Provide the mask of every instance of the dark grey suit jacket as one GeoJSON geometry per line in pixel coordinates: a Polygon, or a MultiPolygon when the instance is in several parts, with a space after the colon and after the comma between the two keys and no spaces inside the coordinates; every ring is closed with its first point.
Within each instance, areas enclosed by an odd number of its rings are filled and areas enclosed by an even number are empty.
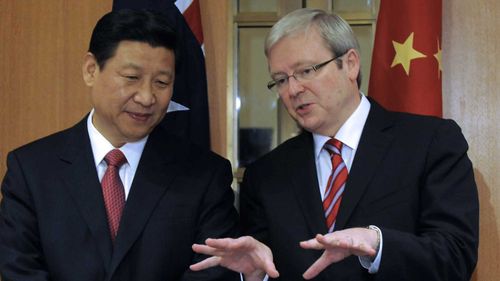
{"type": "MultiPolygon", "coordinates": [[[[349,175],[336,223],[336,230],[373,225],[380,227],[383,234],[383,247],[381,263],[377,274],[371,275],[360,264],[357,257],[353,256],[330,266],[314,280],[398,280],[469,280],[477,260],[478,236],[478,200],[472,165],[466,154],[468,147],[459,127],[453,121],[386,111],[371,100],[371,107],[349,175]]],[[[244,233],[252,235],[271,247],[281,281],[303,280],[301,276],[310,265],[321,255],[321,251],[306,250],[299,248],[299,242],[327,232],[318,185],[312,135],[306,132],[283,144],[247,168],[241,190],[241,221],[244,233]]]]}
{"type": "Polygon", "coordinates": [[[224,237],[237,235],[237,213],[233,206],[232,175],[229,162],[213,153],[200,149],[157,128],[150,135],[145,147],[127,200],[114,248],[110,239],[102,193],[93,158],[85,118],[74,127],[39,140],[15,150],[8,155],[8,169],[2,185],[3,200],[0,211],[0,272],[4,281],[19,280],[58,280],[62,281],[135,280],[239,280],[239,275],[220,268],[196,273],[189,271],[188,265],[205,258],[192,252],[192,243],[203,243],[207,237],[224,237]]]}

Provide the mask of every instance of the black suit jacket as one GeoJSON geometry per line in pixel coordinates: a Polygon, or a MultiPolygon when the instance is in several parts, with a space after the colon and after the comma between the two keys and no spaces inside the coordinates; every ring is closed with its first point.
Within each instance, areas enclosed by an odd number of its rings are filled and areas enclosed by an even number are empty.
{"type": "Polygon", "coordinates": [[[188,265],[205,258],[192,252],[192,243],[203,243],[207,237],[224,237],[237,235],[237,214],[233,206],[232,175],[229,162],[211,152],[199,149],[157,127],[149,136],[139,163],[125,207],[114,247],[110,239],[102,193],[93,158],[85,118],[74,127],[19,148],[8,154],[8,169],[2,185],[3,197],[0,214],[0,272],[4,281],[19,280],[58,280],[62,281],[135,280],[239,280],[237,274],[219,268],[196,273],[189,271],[188,265]]]}
{"type": "MultiPolygon", "coordinates": [[[[371,107],[349,175],[336,223],[336,230],[373,225],[380,227],[383,235],[383,245],[381,263],[377,274],[371,275],[360,264],[357,257],[353,256],[330,266],[314,280],[398,280],[468,280],[476,264],[478,241],[478,197],[471,163],[466,154],[468,146],[458,126],[453,121],[386,111],[371,100],[371,107]]],[[[241,188],[241,221],[244,233],[252,235],[270,246],[281,280],[291,281],[302,280],[302,274],[321,255],[321,251],[306,250],[299,248],[299,241],[311,239],[318,233],[327,233],[318,184],[314,156],[314,146],[312,134],[305,132],[283,144],[247,168],[241,188]]]]}

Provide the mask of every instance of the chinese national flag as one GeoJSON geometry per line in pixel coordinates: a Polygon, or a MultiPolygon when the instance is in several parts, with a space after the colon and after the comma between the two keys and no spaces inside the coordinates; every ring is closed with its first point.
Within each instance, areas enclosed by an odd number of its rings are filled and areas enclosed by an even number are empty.
{"type": "Polygon", "coordinates": [[[441,36],[442,26],[441,22],[442,8],[441,0],[381,0],[377,22],[368,95],[388,109],[393,110],[442,117],[441,57],[441,36]]]}

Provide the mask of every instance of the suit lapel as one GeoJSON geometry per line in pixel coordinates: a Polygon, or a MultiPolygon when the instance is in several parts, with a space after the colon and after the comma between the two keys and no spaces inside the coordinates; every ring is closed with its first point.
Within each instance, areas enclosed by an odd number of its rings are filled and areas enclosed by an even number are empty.
{"type": "Polygon", "coordinates": [[[371,180],[389,148],[393,139],[393,136],[383,131],[391,126],[393,122],[389,114],[376,103],[371,100],[371,108],[365,125],[351,169],[342,200],[339,212],[336,221],[335,229],[339,230],[344,228],[371,180]]]}
{"type": "Polygon", "coordinates": [[[115,242],[110,272],[114,272],[130,248],[140,235],[148,221],[158,202],[166,191],[180,168],[179,161],[182,155],[186,155],[187,152],[179,149],[179,144],[164,136],[158,132],[151,134],[144,149],[125,207],[120,224],[119,230],[115,242]]]}
{"type": "Polygon", "coordinates": [[[59,156],[60,160],[63,162],[61,174],[66,185],[75,202],[75,207],[79,209],[93,236],[97,244],[98,249],[102,257],[105,267],[110,263],[112,247],[102,193],[95,166],[86,124],[87,117],[84,119],[68,131],[68,138],[59,156]]]}
{"type": "Polygon", "coordinates": [[[290,175],[291,184],[300,209],[305,218],[310,232],[311,238],[318,233],[326,233],[327,229],[326,227],[322,205],[321,196],[319,192],[316,168],[314,156],[314,146],[311,134],[307,133],[302,133],[298,138],[287,162],[287,171],[290,175]]]}

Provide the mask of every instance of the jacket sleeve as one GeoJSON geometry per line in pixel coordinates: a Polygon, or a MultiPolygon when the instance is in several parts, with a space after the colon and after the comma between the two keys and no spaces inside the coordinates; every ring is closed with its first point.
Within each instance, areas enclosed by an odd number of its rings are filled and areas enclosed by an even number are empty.
{"type": "Polygon", "coordinates": [[[50,280],[44,259],[39,235],[36,211],[25,175],[30,171],[24,171],[19,161],[16,156],[15,152],[10,152],[7,158],[7,171],[2,184],[2,201],[0,205],[0,274],[3,281],[23,280],[44,281],[50,280]]]}
{"type": "Polygon", "coordinates": [[[419,209],[415,234],[382,227],[384,242],[381,265],[376,280],[393,280],[394,276],[399,276],[406,280],[469,280],[476,265],[478,253],[479,217],[479,207],[477,189],[474,178],[473,167],[467,155],[468,145],[457,124],[452,121],[443,121],[437,129],[428,147],[423,175],[419,184],[419,209]]]}
{"type": "Polygon", "coordinates": [[[265,210],[261,203],[262,201],[259,197],[259,190],[258,192],[259,185],[255,182],[259,180],[254,174],[253,166],[249,166],[245,171],[244,178],[240,191],[240,221],[242,228],[243,235],[250,235],[265,244],[269,243],[267,222],[265,216],[265,210]]]}
{"type": "MultiPolygon", "coordinates": [[[[206,169],[211,171],[211,175],[201,204],[198,222],[198,227],[196,231],[195,242],[199,244],[204,244],[207,238],[214,238],[235,237],[239,235],[238,220],[238,215],[234,205],[234,194],[231,187],[232,177],[231,167],[228,160],[213,161],[209,166],[213,169],[206,169]]],[[[240,277],[238,273],[229,270],[222,267],[215,267],[195,272],[188,269],[184,274],[181,280],[186,281],[239,281],[240,277]]],[[[207,258],[205,255],[195,254],[192,262],[193,264],[207,258]]]]}

